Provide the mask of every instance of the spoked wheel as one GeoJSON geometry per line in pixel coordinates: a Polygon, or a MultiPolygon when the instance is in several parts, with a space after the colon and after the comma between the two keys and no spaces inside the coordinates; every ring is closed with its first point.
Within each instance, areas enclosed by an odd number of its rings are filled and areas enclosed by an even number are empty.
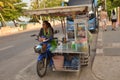
{"type": "Polygon", "coordinates": [[[48,59],[44,58],[43,59],[38,61],[37,64],[37,72],[38,76],[43,77],[45,76],[47,69],[47,60],[48,59]]]}

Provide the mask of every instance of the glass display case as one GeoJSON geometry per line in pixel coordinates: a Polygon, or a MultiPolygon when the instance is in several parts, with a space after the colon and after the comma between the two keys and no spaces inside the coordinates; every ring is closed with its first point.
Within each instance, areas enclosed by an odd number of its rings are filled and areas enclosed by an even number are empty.
{"type": "Polygon", "coordinates": [[[75,41],[77,42],[82,39],[87,39],[87,27],[88,23],[87,25],[87,19],[76,19],[74,20],[75,24],[75,34],[74,32],[75,36],[75,41]]]}
{"type": "MultiPolygon", "coordinates": [[[[86,56],[88,59],[89,48],[88,43],[87,28],[88,24],[87,23],[87,18],[77,18],[79,19],[74,19],[74,21],[68,20],[67,23],[66,31],[67,37],[66,35],[67,40],[64,44],[62,41],[52,53],[55,54],[55,58],[57,56],[63,55],[61,56],[64,57],[64,62],[62,58],[62,61],[61,59],[59,60],[63,62],[61,62],[62,64],[62,69],[60,70],[67,71],[73,71],[77,70],[75,71],[79,70],[81,65],[84,65],[88,63],[85,60],[86,56]],[[76,60],[74,61],[76,61],[75,65],[77,66],[70,66],[72,65],[72,61],[76,60]],[[66,58],[71,58],[69,63],[69,60],[66,58]]],[[[56,65],[58,65],[57,62],[56,65]]]]}
{"type": "Polygon", "coordinates": [[[74,35],[74,21],[72,20],[67,20],[67,29],[66,30],[67,34],[66,32],[67,36],[67,40],[74,40],[75,36],[74,35]]]}

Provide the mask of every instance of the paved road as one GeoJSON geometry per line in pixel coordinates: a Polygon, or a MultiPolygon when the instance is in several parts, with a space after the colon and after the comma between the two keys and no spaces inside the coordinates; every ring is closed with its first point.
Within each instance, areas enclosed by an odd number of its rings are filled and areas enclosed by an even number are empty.
{"type": "MultiPolygon", "coordinates": [[[[94,39],[93,43],[92,44],[91,53],[90,62],[88,67],[83,67],[81,72],[79,75],[79,73],[59,72],[54,72],[49,69],[45,77],[43,78],[39,78],[36,72],[36,61],[38,54],[35,54],[33,51],[33,47],[36,42],[34,39],[29,36],[34,33],[36,33],[39,31],[30,31],[28,32],[22,33],[9,36],[4,37],[0,37],[0,69],[0,80],[34,80],[57,80],[85,80],[89,79],[90,80],[94,80],[94,75],[92,71],[91,70],[92,65],[94,57],[95,51],[95,47],[96,39],[94,39]]],[[[59,38],[63,37],[62,36],[61,31],[60,34],[55,35],[60,37],[59,38]]],[[[98,35],[94,34],[94,38],[98,38],[97,37],[97,36],[98,35]]]]}
{"type": "Polygon", "coordinates": [[[102,30],[100,27],[98,42],[98,46],[99,50],[98,54],[102,55],[111,56],[120,56],[120,52],[119,54],[120,50],[119,52],[120,44],[120,37],[119,39],[120,32],[120,27],[117,28],[116,31],[112,31],[111,28],[111,26],[108,26],[107,29],[107,31],[102,31],[102,30]]]}
{"type": "Polygon", "coordinates": [[[36,57],[33,51],[33,48],[32,48],[34,44],[32,43],[34,43],[34,39],[30,37],[30,34],[37,32],[35,31],[29,31],[31,32],[27,32],[19,34],[8,36],[4,37],[0,37],[0,80],[14,80],[14,78],[18,72],[36,59],[36,57]]]}
{"type": "Polygon", "coordinates": [[[97,51],[96,56],[94,61],[93,70],[96,74],[97,75],[103,80],[119,80],[120,78],[119,74],[120,76],[120,36],[119,38],[120,32],[120,27],[118,27],[116,31],[112,31],[111,28],[111,26],[108,26],[107,29],[107,31],[102,31],[102,29],[100,29],[99,33],[100,35],[98,37],[98,41],[99,43],[97,47],[97,51]]]}
{"type": "Polygon", "coordinates": [[[109,25],[108,27],[108,31],[107,32],[103,32],[103,44],[104,48],[103,46],[104,50],[104,55],[109,56],[120,56],[120,36],[119,38],[120,32],[120,27],[117,28],[116,31],[111,31],[111,27],[109,25]],[[106,39],[106,37],[107,37],[107,38],[106,39]]]}
{"type": "Polygon", "coordinates": [[[36,72],[36,61],[32,64],[28,66],[20,72],[19,73],[16,77],[16,80],[34,80],[32,79],[37,80],[87,80],[87,79],[91,80],[95,80],[96,76],[95,75],[93,71],[92,73],[92,65],[94,60],[95,54],[95,47],[96,43],[95,45],[96,42],[97,34],[92,35],[94,36],[94,40],[91,46],[92,46],[91,49],[91,55],[89,63],[90,64],[86,67],[82,67],[80,74],[79,73],[75,73],[71,72],[73,73],[69,72],[54,72],[50,69],[48,67],[48,70],[46,76],[42,78],[39,77],[36,72]]]}

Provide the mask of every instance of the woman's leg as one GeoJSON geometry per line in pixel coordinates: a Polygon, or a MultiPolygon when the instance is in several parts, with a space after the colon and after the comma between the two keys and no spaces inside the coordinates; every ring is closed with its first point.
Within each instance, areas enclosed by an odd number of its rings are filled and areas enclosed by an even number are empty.
{"type": "Polygon", "coordinates": [[[112,30],[115,30],[116,28],[116,22],[112,22],[112,30]]]}
{"type": "Polygon", "coordinates": [[[114,29],[116,29],[116,22],[114,22],[114,29]]]}
{"type": "Polygon", "coordinates": [[[107,24],[105,19],[103,22],[103,30],[107,31],[105,30],[107,30],[106,24],[107,24]]]}
{"type": "Polygon", "coordinates": [[[42,51],[45,52],[47,48],[47,44],[43,44],[42,47],[42,51]]]}

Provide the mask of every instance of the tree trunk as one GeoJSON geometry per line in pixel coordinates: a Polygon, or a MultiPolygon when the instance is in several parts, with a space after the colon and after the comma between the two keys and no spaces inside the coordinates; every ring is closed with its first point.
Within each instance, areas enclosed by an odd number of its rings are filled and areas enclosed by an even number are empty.
{"type": "Polygon", "coordinates": [[[1,27],[5,27],[6,25],[7,24],[3,21],[1,21],[1,27]]]}
{"type": "Polygon", "coordinates": [[[6,26],[5,21],[5,20],[2,14],[0,12],[0,16],[2,20],[1,22],[1,26],[4,27],[6,26]]]}

